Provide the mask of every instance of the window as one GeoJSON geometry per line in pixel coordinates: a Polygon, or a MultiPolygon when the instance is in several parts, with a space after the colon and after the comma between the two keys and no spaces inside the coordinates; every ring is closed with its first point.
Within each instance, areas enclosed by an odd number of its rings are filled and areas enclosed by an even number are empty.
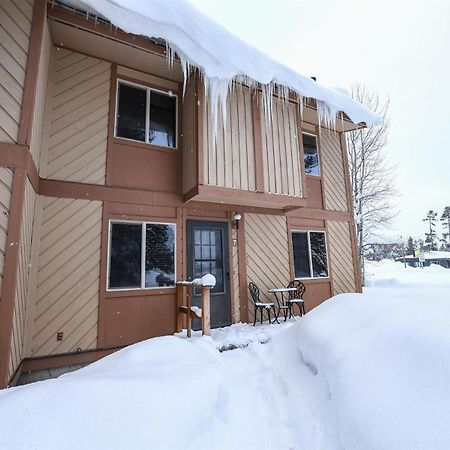
{"type": "Polygon", "coordinates": [[[117,104],[117,112],[115,136],[154,145],[172,148],[176,148],[177,110],[177,98],[175,94],[163,92],[128,82],[121,81],[118,83],[117,104]]]}
{"type": "Polygon", "coordinates": [[[111,221],[110,224],[109,257],[108,289],[134,289],[157,288],[175,285],[175,224],[150,223],[146,222],[139,223],[122,221],[118,222],[111,221]]]}
{"type": "Polygon", "coordinates": [[[308,174],[320,176],[319,159],[318,149],[317,142],[317,136],[305,133],[304,133],[302,134],[303,142],[305,170],[305,172],[308,174]]]}
{"type": "Polygon", "coordinates": [[[328,277],[328,269],[325,232],[317,231],[308,231],[302,232],[294,231],[292,234],[292,240],[295,278],[317,278],[328,277]]]}

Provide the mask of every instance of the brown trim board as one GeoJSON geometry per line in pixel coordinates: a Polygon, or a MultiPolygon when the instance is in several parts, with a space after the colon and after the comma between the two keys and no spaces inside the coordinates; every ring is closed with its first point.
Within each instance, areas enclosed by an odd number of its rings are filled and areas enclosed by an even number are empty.
{"type": "Polygon", "coordinates": [[[238,256],[239,284],[240,317],[240,322],[248,322],[248,306],[247,283],[247,272],[246,268],[247,264],[246,257],[245,229],[245,213],[241,218],[239,228],[237,231],[238,256]]]}
{"type": "Polygon", "coordinates": [[[8,229],[6,245],[6,252],[4,266],[3,280],[0,297],[0,388],[6,387],[7,380],[12,334],[12,327],[15,303],[15,294],[18,268],[20,235],[24,202],[25,198],[26,174],[26,169],[20,168],[15,168],[14,173],[8,229]]]}
{"type": "Polygon", "coordinates": [[[18,144],[26,145],[30,145],[31,137],[33,116],[36,98],[36,91],[38,79],[39,66],[46,13],[46,0],[36,0],[33,11],[30,44],[28,55],[21,112],[18,136],[18,144]]]}
{"type": "Polygon", "coordinates": [[[0,166],[5,167],[25,169],[28,177],[36,193],[38,191],[39,179],[38,171],[28,147],[24,145],[0,143],[0,166]]]}
{"type": "Polygon", "coordinates": [[[22,363],[22,373],[25,372],[56,368],[76,364],[90,363],[102,358],[123,348],[124,347],[115,347],[117,348],[100,349],[90,350],[73,353],[68,353],[48,356],[29,358],[25,358],[22,363]]]}
{"type": "Polygon", "coordinates": [[[47,12],[48,17],[54,20],[71,25],[89,32],[117,41],[127,44],[133,47],[159,55],[166,58],[166,50],[164,46],[157,45],[151,41],[140,36],[127,33],[113,25],[109,25],[93,20],[85,15],[81,15],[57,5],[48,3],[47,12]]]}

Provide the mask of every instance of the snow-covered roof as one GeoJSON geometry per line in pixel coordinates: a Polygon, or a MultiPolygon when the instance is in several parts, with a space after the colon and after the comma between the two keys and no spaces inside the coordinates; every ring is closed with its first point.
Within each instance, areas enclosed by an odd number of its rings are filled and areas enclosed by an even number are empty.
{"type": "Polygon", "coordinates": [[[291,91],[296,94],[301,102],[303,97],[316,99],[319,121],[323,125],[334,125],[338,113],[342,110],[355,124],[362,123],[368,125],[381,123],[381,117],[367,109],[340,90],[324,87],[309,77],[302,75],[274,60],[238,38],[201,12],[186,0],[65,0],[64,2],[106,18],[114,25],[127,32],[152,38],[163,38],[166,42],[169,58],[173,58],[174,54],[180,59],[186,81],[191,66],[197,67],[202,75],[209,98],[213,106],[221,105],[224,111],[229,89],[233,81],[243,82],[251,86],[259,85],[262,89],[267,107],[271,108],[271,100],[274,89],[278,86],[285,99],[291,91]]]}

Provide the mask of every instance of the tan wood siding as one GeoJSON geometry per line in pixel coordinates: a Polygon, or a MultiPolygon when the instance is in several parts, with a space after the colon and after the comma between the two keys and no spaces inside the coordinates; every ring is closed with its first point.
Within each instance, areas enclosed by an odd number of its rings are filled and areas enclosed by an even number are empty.
{"type": "Polygon", "coordinates": [[[323,173],[323,177],[325,201],[325,207],[327,210],[342,211],[348,211],[348,206],[345,182],[345,176],[342,150],[338,133],[323,129],[320,134],[320,143],[319,156],[321,159],[321,165],[323,173]]]}
{"type": "Polygon", "coordinates": [[[192,75],[187,84],[185,94],[183,100],[182,123],[182,157],[183,161],[182,178],[183,193],[185,193],[196,186],[197,182],[197,135],[196,131],[197,123],[197,101],[195,87],[195,79],[192,75]]]}
{"type": "Polygon", "coordinates": [[[237,85],[228,96],[225,127],[221,127],[223,121],[221,112],[219,113],[216,140],[214,136],[214,131],[211,119],[209,106],[203,111],[205,128],[203,147],[203,162],[204,184],[215,186],[252,191],[256,191],[254,142],[253,127],[252,99],[250,91],[246,88],[237,85]]]}
{"type": "Polygon", "coordinates": [[[30,40],[32,15],[33,11],[32,1],[20,0],[1,0],[0,5],[0,142],[17,142],[27,62],[30,40]]]}
{"type": "Polygon", "coordinates": [[[111,64],[97,59],[63,49],[52,49],[55,53],[53,68],[53,85],[51,89],[51,107],[49,107],[50,127],[48,142],[48,154],[46,158],[47,164],[43,172],[44,177],[60,180],[98,184],[104,184],[106,172],[106,156],[111,69],[111,64]]]}
{"type": "Polygon", "coordinates": [[[33,113],[32,132],[31,136],[30,149],[33,159],[38,170],[39,170],[41,149],[43,134],[45,111],[45,105],[47,93],[48,76],[50,65],[50,59],[52,48],[51,38],[47,22],[45,22],[44,27],[41,56],[39,63],[38,79],[37,84],[35,106],[33,113]]]}
{"type": "Polygon", "coordinates": [[[102,203],[97,201],[62,199],[46,197],[43,202],[43,213],[39,254],[39,264],[36,305],[34,315],[34,329],[32,343],[32,356],[69,352],[76,351],[78,347],[83,350],[96,348],[98,329],[98,315],[102,203]],[[57,341],[56,336],[58,332],[63,332],[63,341],[57,341]]]}
{"type": "Polygon", "coordinates": [[[297,196],[302,196],[302,172],[301,167],[299,142],[297,130],[297,120],[296,105],[284,102],[278,99],[274,98],[271,119],[267,115],[260,95],[259,100],[262,123],[261,129],[262,139],[264,171],[264,179],[265,191],[269,193],[297,196]]]}
{"type": "Polygon", "coordinates": [[[24,339],[25,331],[26,319],[28,312],[28,307],[27,300],[29,281],[31,250],[31,243],[35,214],[35,207],[36,195],[30,182],[28,180],[25,189],[25,198],[23,207],[21,231],[19,245],[19,258],[17,272],[17,280],[15,296],[15,303],[13,321],[12,336],[10,349],[10,359],[8,379],[12,377],[23,358],[24,339]]]}
{"type": "Polygon", "coordinates": [[[356,287],[352,247],[349,224],[348,222],[328,221],[328,243],[329,261],[331,268],[331,272],[333,283],[333,295],[351,292],[356,292],[356,287]]]}
{"type": "Polygon", "coordinates": [[[6,249],[7,232],[12,189],[13,179],[13,173],[11,169],[3,167],[0,167],[0,290],[2,285],[4,264],[6,249]]]}
{"type": "MultiPolygon", "coordinates": [[[[247,283],[251,281],[257,284],[261,291],[261,300],[274,302],[274,297],[266,292],[270,289],[280,287],[286,287],[290,280],[288,240],[286,217],[281,216],[250,214],[245,214],[244,218],[245,222],[245,239],[247,258],[247,283]]],[[[249,321],[253,321],[254,313],[253,303],[249,299],[249,321]]]]}

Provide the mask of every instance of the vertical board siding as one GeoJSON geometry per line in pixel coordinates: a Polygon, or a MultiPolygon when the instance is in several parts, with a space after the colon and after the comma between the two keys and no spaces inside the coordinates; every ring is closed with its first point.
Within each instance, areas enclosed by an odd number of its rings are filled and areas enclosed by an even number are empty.
{"type": "Polygon", "coordinates": [[[323,129],[320,134],[320,145],[319,154],[321,159],[322,173],[324,188],[325,202],[327,210],[342,211],[349,211],[345,182],[345,171],[342,150],[338,133],[328,130],[323,129]]]}
{"type": "Polygon", "coordinates": [[[17,272],[17,279],[15,295],[15,305],[14,309],[13,322],[8,379],[12,377],[15,371],[23,359],[23,355],[25,328],[27,312],[27,300],[29,281],[32,231],[34,223],[36,195],[30,182],[27,180],[25,191],[25,198],[23,207],[21,231],[19,245],[19,256],[17,272]]]}
{"type": "Polygon", "coordinates": [[[348,222],[328,221],[328,242],[329,260],[331,267],[331,272],[334,290],[333,295],[351,292],[356,292],[356,283],[354,271],[354,266],[350,230],[350,225],[348,222]]]}
{"type": "Polygon", "coordinates": [[[263,154],[265,192],[293,196],[302,196],[302,174],[300,156],[299,140],[297,122],[296,105],[282,101],[276,98],[273,99],[272,114],[270,118],[266,112],[260,95],[259,102],[261,114],[261,127],[263,154]]]}
{"type": "MultiPolygon", "coordinates": [[[[286,217],[282,216],[263,215],[253,214],[245,214],[245,236],[247,264],[247,284],[251,281],[255,283],[261,290],[261,300],[273,302],[275,298],[267,292],[269,289],[282,287],[286,287],[290,280],[290,271],[287,226],[286,217]]],[[[254,317],[254,311],[253,302],[249,299],[249,321],[252,321],[254,317]]]]}
{"type": "Polygon", "coordinates": [[[111,64],[100,60],[63,49],[55,49],[52,94],[50,112],[50,126],[48,144],[47,166],[45,170],[44,176],[51,179],[98,184],[104,184],[106,173],[106,155],[110,90],[111,64]]]}
{"type": "Polygon", "coordinates": [[[46,21],[44,25],[43,41],[42,44],[41,55],[39,63],[38,78],[36,92],[35,107],[33,113],[33,118],[31,136],[30,149],[33,159],[38,170],[40,165],[40,159],[45,113],[45,106],[47,93],[48,77],[52,47],[50,32],[46,21]]]}
{"type": "Polygon", "coordinates": [[[24,0],[1,0],[0,5],[0,142],[6,142],[13,143],[17,142],[22,103],[26,69],[30,42],[32,16],[33,12],[32,2],[24,0]]]}
{"type": "Polygon", "coordinates": [[[183,193],[186,193],[197,185],[197,137],[196,133],[197,119],[197,101],[195,87],[195,80],[194,76],[191,76],[187,83],[185,94],[183,99],[182,130],[182,152],[183,164],[182,171],[183,193]]]}
{"type": "Polygon", "coordinates": [[[32,356],[36,356],[77,351],[78,347],[83,350],[96,348],[97,343],[101,232],[102,216],[102,202],[96,201],[64,199],[45,197],[43,203],[43,213],[40,237],[39,262],[36,303],[34,314],[34,328],[32,342],[32,356]],[[63,341],[57,341],[56,336],[58,332],[63,332],[63,341]]]}
{"type": "Polygon", "coordinates": [[[3,277],[4,264],[6,249],[7,233],[8,227],[10,206],[13,180],[13,172],[10,168],[0,167],[0,290],[2,285],[3,277]]]}
{"type": "Polygon", "coordinates": [[[217,135],[214,137],[214,125],[211,120],[211,109],[209,104],[203,111],[205,128],[203,147],[204,151],[203,158],[204,184],[256,192],[255,162],[253,126],[252,99],[250,90],[241,86],[232,88],[227,100],[225,126],[220,125],[224,122],[220,111],[217,123],[217,135]]]}

